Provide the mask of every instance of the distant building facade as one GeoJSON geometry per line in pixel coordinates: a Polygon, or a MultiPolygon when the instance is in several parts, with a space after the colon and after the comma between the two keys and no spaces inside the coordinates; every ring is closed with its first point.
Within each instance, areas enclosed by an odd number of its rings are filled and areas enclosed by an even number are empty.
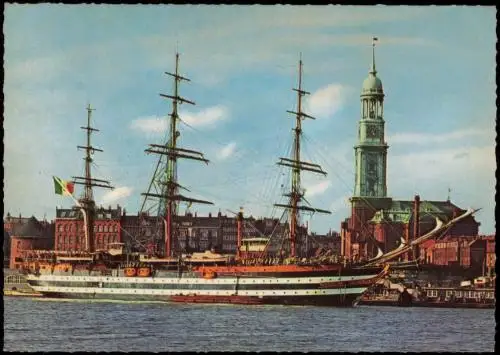
{"type": "Polygon", "coordinates": [[[25,223],[14,225],[11,230],[10,241],[10,252],[9,269],[15,269],[20,268],[20,266],[23,261],[22,256],[27,252],[34,250],[49,250],[54,248],[54,224],[40,222],[34,217],[30,217],[25,223]]]}
{"type": "MultiPolygon", "coordinates": [[[[237,249],[238,226],[236,217],[228,216],[221,213],[214,215],[210,213],[206,216],[201,216],[186,211],[185,215],[176,215],[173,221],[174,233],[172,238],[173,254],[199,252],[211,249],[218,253],[235,254],[237,249]]],[[[146,214],[136,215],[122,215],[123,242],[141,247],[151,252],[157,251],[161,253],[164,249],[165,237],[165,227],[163,218],[146,214]]],[[[279,223],[278,219],[265,218],[257,219],[251,216],[244,218],[242,229],[242,239],[255,237],[268,236],[274,231],[274,235],[279,235],[287,228],[287,224],[279,223]]],[[[271,252],[276,248],[275,243],[269,243],[271,252]]],[[[286,240],[284,246],[286,247],[286,240]]]]}
{"type": "Polygon", "coordinates": [[[424,264],[429,264],[445,266],[459,266],[474,269],[477,274],[486,274],[491,275],[494,271],[496,258],[495,251],[495,236],[492,235],[488,236],[481,235],[477,236],[467,236],[449,235],[438,240],[430,240],[420,245],[420,262],[424,264]]]}
{"type": "MultiPolygon", "coordinates": [[[[82,212],[78,209],[56,209],[55,230],[55,251],[82,251],[86,250],[84,224],[82,212]]],[[[106,249],[109,243],[117,242],[121,242],[121,231],[122,211],[120,205],[113,209],[110,205],[107,209],[102,207],[96,208],[94,222],[94,243],[96,250],[102,249],[106,249]]]]}
{"type": "MultiPolygon", "coordinates": [[[[18,256],[17,245],[21,248],[25,245],[28,248],[36,247],[40,242],[28,243],[29,238],[24,238],[24,240],[20,237],[28,237],[24,235],[19,235],[19,230],[34,218],[37,224],[37,228],[41,229],[40,233],[37,233],[36,237],[51,238],[51,242],[44,241],[43,243],[53,244],[53,231],[54,227],[52,223],[45,220],[39,221],[34,217],[22,217],[21,213],[18,217],[11,216],[8,212],[3,221],[4,232],[3,247],[3,264],[5,268],[9,267],[13,259],[12,254],[18,256]],[[16,250],[12,253],[12,245],[15,244],[16,250]],[[12,244],[12,239],[15,235],[16,239],[16,243],[13,243],[12,244]],[[22,242],[19,245],[17,242],[22,242]]],[[[24,231],[22,234],[26,234],[24,231]]]]}

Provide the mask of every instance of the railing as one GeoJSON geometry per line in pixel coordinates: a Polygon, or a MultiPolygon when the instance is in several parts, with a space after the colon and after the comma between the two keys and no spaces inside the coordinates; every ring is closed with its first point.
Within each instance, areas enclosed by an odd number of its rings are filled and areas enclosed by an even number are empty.
{"type": "Polygon", "coordinates": [[[23,284],[27,282],[25,277],[22,275],[9,275],[4,278],[4,284],[23,284]]]}

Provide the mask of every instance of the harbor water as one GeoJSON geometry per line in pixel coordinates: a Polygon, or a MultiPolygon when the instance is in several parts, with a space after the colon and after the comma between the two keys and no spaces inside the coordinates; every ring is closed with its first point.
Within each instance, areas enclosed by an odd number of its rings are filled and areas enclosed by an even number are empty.
{"type": "Polygon", "coordinates": [[[458,352],[485,352],[494,351],[495,338],[495,310],[379,307],[361,306],[347,309],[335,308],[277,306],[197,305],[181,304],[52,300],[29,298],[4,297],[4,351],[63,351],[67,352],[80,351],[94,352],[99,351],[259,351],[337,351],[458,352]]]}

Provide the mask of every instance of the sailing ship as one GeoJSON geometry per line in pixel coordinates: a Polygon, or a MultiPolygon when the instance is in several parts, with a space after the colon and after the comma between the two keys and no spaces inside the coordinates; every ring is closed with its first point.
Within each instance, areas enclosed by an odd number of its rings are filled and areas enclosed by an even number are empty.
{"type": "MultiPolygon", "coordinates": [[[[112,299],[199,303],[270,304],[338,306],[353,306],[364,292],[388,274],[387,258],[378,258],[365,265],[342,262],[327,262],[312,259],[302,260],[297,259],[297,237],[300,232],[299,213],[303,211],[318,213],[331,213],[307,205],[301,185],[301,172],[306,171],[326,175],[325,171],[317,164],[301,160],[301,147],[302,121],[315,118],[302,111],[302,98],[309,93],[302,88],[302,60],[299,61],[298,88],[293,89],[297,94],[297,111],[287,111],[295,116],[293,156],[279,159],[278,165],[291,168],[291,191],[285,195],[289,203],[274,205],[285,209],[289,216],[288,236],[290,249],[286,260],[265,258],[265,249],[258,249],[262,258],[253,258],[251,264],[242,252],[243,211],[237,213],[238,246],[235,258],[211,253],[194,254],[189,257],[172,255],[172,240],[176,210],[180,201],[191,203],[212,204],[211,202],[184,196],[178,191],[184,188],[177,182],[177,160],[183,158],[209,163],[202,153],[178,146],[178,103],[195,104],[191,101],[181,97],[178,91],[179,81],[190,81],[179,73],[179,54],[176,54],[175,73],[166,73],[174,78],[174,95],[159,95],[173,101],[168,142],[162,145],[152,144],[145,152],[166,156],[168,160],[165,169],[166,179],[159,194],[148,192],[144,196],[161,199],[165,208],[164,220],[165,236],[163,257],[154,257],[139,253],[125,252],[123,243],[115,243],[108,251],[95,251],[91,242],[92,238],[91,218],[86,218],[88,253],[84,256],[53,256],[45,260],[31,261],[26,266],[27,280],[31,287],[45,296],[59,298],[112,299]]],[[[85,180],[88,191],[82,207],[85,216],[91,214],[93,205],[89,201],[92,180],[89,167],[85,180]]],[[[87,129],[89,147],[91,130],[89,121],[87,129]]],[[[88,154],[94,148],[86,148],[88,154]]]]}

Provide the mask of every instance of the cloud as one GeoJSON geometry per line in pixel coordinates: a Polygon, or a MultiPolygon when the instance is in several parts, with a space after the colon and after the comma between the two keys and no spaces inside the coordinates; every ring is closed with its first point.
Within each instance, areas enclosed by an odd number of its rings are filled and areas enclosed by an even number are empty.
{"type": "Polygon", "coordinates": [[[192,113],[187,111],[180,113],[181,120],[189,125],[196,127],[206,126],[215,127],[215,123],[219,121],[227,119],[228,115],[228,109],[221,105],[210,107],[200,111],[196,113],[192,113]]]}
{"type": "Polygon", "coordinates": [[[476,136],[477,137],[492,138],[493,132],[489,130],[483,129],[466,129],[462,130],[458,130],[453,132],[445,133],[409,133],[398,133],[391,135],[387,137],[387,141],[391,144],[420,144],[439,143],[443,143],[455,140],[459,140],[467,138],[476,136]]]}
{"type": "Polygon", "coordinates": [[[462,152],[462,153],[455,154],[453,157],[453,159],[459,159],[467,157],[470,154],[466,152],[462,152]]]}
{"type": "Polygon", "coordinates": [[[423,200],[446,200],[448,193],[448,188],[452,189],[451,198],[452,202],[463,208],[474,207],[483,207],[482,214],[477,216],[477,220],[482,223],[481,232],[484,232],[483,228],[490,232],[494,218],[495,194],[495,172],[496,168],[495,145],[488,146],[435,149],[388,157],[388,184],[389,196],[398,199],[411,199],[412,194],[419,194],[423,200]],[[459,159],[453,159],[458,155],[459,159]]]}
{"type": "Polygon", "coordinates": [[[217,158],[220,160],[224,160],[228,158],[233,155],[235,151],[236,143],[234,142],[230,142],[220,150],[217,154],[217,158]]]}
{"type": "Polygon", "coordinates": [[[329,181],[324,181],[317,184],[306,187],[305,195],[310,198],[316,195],[319,195],[323,193],[331,186],[331,182],[329,181]]]}
{"type": "Polygon", "coordinates": [[[111,203],[119,200],[123,200],[125,198],[131,195],[133,189],[129,187],[124,186],[122,187],[116,188],[110,191],[103,195],[103,196],[100,203],[102,205],[111,203]]]}
{"type": "Polygon", "coordinates": [[[494,146],[451,148],[419,152],[390,157],[392,165],[398,168],[396,170],[406,170],[413,173],[419,171],[418,177],[424,177],[435,174],[439,174],[450,175],[465,170],[476,172],[488,171],[493,173],[496,167],[494,146]],[[428,164],[437,164],[435,170],[428,164]],[[464,159],[460,159],[453,159],[457,155],[464,159]]]}
{"type": "MultiPolygon", "coordinates": [[[[179,113],[180,119],[187,124],[194,127],[207,126],[214,127],[216,122],[226,119],[228,116],[228,109],[223,106],[219,105],[204,109],[198,112],[192,113],[187,111],[179,113]]],[[[163,117],[155,116],[146,116],[135,119],[131,122],[129,127],[134,130],[137,130],[146,133],[162,133],[166,131],[168,126],[168,119],[163,117]]]]}
{"type": "Polygon", "coordinates": [[[341,196],[333,201],[330,205],[330,209],[332,213],[339,214],[347,217],[347,213],[343,214],[340,214],[339,211],[347,211],[350,206],[349,197],[350,196],[341,196]]]}
{"type": "Polygon", "coordinates": [[[168,123],[166,119],[164,118],[153,116],[149,116],[145,117],[142,117],[135,120],[130,123],[130,128],[134,130],[138,130],[147,133],[163,133],[167,129],[168,123]]]}
{"type": "Polygon", "coordinates": [[[321,118],[327,118],[332,116],[341,109],[345,99],[345,87],[339,84],[331,84],[317,90],[306,100],[306,113],[307,113],[314,117],[321,118]]]}

